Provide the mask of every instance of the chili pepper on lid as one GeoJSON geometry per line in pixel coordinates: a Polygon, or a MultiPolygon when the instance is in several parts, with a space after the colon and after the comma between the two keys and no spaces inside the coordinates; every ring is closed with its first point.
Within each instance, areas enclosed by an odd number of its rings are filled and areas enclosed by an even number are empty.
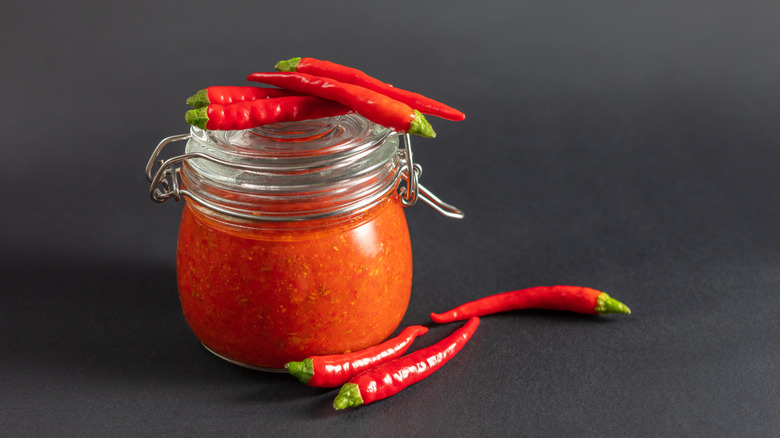
{"type": "Polygon", "coordinates": [[[370,369],[354,377],[347,383],[342,386],[333,404],[335,409],[341,410],[351,406],[366,404],[392,396],[409,386],[422,380],[436,371],[456,355],[471,338],[479,324],[479,318],[474,317],[446,338],[430,346],[370,369]]]}
{"type": "Polygon", "coordinates": [[[274,66],[277,70],[281,71],[306,73],[319,76],[331,78],[342,82],[357,85],[375,91],[402,102],[425,114],[432,115],[449,120],[460,121],[465,119],[465,114],[458,110],[435,100],[417,93],[397,88],[381,81],[367,74],[360,70],[328,61],[305,57],[297,57],[286,60],[280,61],[274,66]]]}
{"type": "Polygon", "coordinates": [[[217,130],[229,130],[250,129],[261,125],[273,123],[297,121],[342,115],[352,111],[348,108],[336,102],[311,96],[287,96],[281,97],[239,102],[227,105],[211,104],[205,107],[189,110],[185,115],[185,120],[190,124],[202,129],[217,130]]]}
{"type": "Polygon", "coordinates": [[[186,101],[187,105],[196,108],[206,107],[210,104],[229,104],[238,102],[287,96],[296,94],[289,91],[276,88],[270,88],[246,86],[242,87],[234,86],[214,86],[199,90],[195,95],[189,97],[186,101]]]}
{"type": "Polygon", "coordinates": [[[249,75],[248,80],[275,86],[297,92],[311,95],[335,101],[351,108],[373,122],[390,128],[399,133],[408,133],[428,137],[435,137],[435,133],[423,114],[403,103],[377,92],[356,85],[344,83],[330,78],[294,72],[261,72],[249,75]]]}
{"type": "Polygon", "coordinates": [[[406,328],[397,336],[382,343],[362,350],[351,353],[311,357],[299,362],[289,362],[285,366],[288,372],[305,384],[315,387],[337,387],[345,383],[354,376],[364,371],[396,358],[404,354],[417,337],[427,332],[429,328],[419,325],[415,325],[406,328]]]}
{"type": "Polygon", "coordinates": [[[586,314],[602,314],[615,313],[630,314],[630,309],[622,303],[612,298],[608,294],[591,288],[572,286],[540,286],[492,295],[462,305],[443,313],[431,313],[432,321],[439,323],[445,323],[467,319],[474,316],[482,316],[506,311],[524,309],[539,309],[569,311],[586,314]]]}

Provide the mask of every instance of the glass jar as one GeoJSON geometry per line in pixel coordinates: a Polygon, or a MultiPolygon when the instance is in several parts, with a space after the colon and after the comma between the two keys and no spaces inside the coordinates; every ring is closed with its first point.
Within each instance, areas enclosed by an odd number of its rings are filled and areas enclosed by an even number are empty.
{"type": "Polygon", "coordinates": [[[189,134],[163,139],[147,165],[147,176],[152,182],[151,193],[156,202],[183,196],[186,200],[180,223],[177,254],[177,279],[183,314],[193,333],[208,350],[233,363],[258,369],[280,369],[287,362],[311,356],[355,351],[381,342],[395,331],[407,310],[412,286],[412,251],[403,207],[421,199],[448,216],[463,216],[457,209],[441,202],[416,182],[422,168],[413,163],[407,136],[405,149],[399,149],[398,135],[355,114],[331,118],[270,125],[243,131],[206,131],[193,127],[189,134]],[[185,154],[162,162],[154,176],[151,171],[164,145],[177,140],[187,140],[185,154]]]}

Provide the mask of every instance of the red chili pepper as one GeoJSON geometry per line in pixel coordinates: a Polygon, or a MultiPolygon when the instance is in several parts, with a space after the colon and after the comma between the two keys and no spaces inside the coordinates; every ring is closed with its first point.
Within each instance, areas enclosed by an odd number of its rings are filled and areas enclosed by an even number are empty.
{"type": "Polygon", "coordinates": [[[285,365],[286,370],[305,384],[315,387],[337,387],[347,382],[354,376],[366,370],[387,362],[404,354],[412,344],[417,337],[427,332],[429,328],[419,325],[415,325],[406,328],[397,336],[382,343],[363,350],[351,353],[311,357],[299,362],[290,362],[285,365]]]}
{"type": "Polygon", "coordinates": [[[591,288],[571,286],[540,286],[492,295],[462,305],[441,314],[431,313],[432,321],[439,323],[445,323],[467,319],[474,316],[482,316],[506,311],[531,308],[538,309],[569,311],[587,314],[630,313],[630,309],[622,303],[612,298],[607,294],[591,288]]]}
{"type": "Polygon", "coordinates": [[[288,96],[239,102],[227,105],[213,104],[188,111],[185,116],[186,122],[202,129],[217,130],[230,130],[249,129],[265,124],[296,121],[341,115],[351,112],[349,108],[336,102],[311,96],[288,96]]]}
{"type": "Polygon", "coordinates": [[[331,78],[342,82],[357,85],[375,91],[402,102],[423,113],[455,121],[465,120],[465,114],[458,110],[435,100],[414,92],[396,88],[369,75],[360,70],[328,61],[305,57],[303,58],[297,57],[277,62],[275,68],[280,71],[298,72],[331,78]]]}
{"type": "Polygon", "coordinates": [[[297,92],[311,95],[335,101],[351,108],[368,119],[378,124],[391,128],[400,133],[406,132],[427,137],[435,137],[435,133],[423,114],[403,103],[377,92],[355,85],[344,83],[333,79],[296,72],[270,72],[266,73],[252,73],[247,80],[264,83],[297,92]]]}
{"type": "Polygon", "coordinates": [[[432,345],[368,370],[354,377],[347,383],[342,386],[333,404],[334,408],[338,410],[369,403],[392,396],[409,386],[422,380],[440,368],[459,352],[472,336],[479,324],[479,318],[474,317],[446,338],[432,345]]]}
{"type": "Polygon", "coordinates": [[[247,87],[227,86],[213,86],[200,90],[194,95],[188,98],[186,102],[188,106],[195,108],[199,108],[207,106],[210,104],[230,104],[239,102],[296,95],[291,91],[274,88],[270,88],[246,86],[247,87]]]}

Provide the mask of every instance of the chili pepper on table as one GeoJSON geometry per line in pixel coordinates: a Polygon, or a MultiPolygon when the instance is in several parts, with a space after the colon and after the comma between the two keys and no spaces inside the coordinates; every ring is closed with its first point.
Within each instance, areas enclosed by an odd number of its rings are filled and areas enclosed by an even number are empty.
{"type": "Polygon", "coordinates": [[[349,108],[336,102],[311,96],[288,96],[239,102],[225,105],[213,104],[188,111],[185,115],[185,120],[190,124],[202,129],[217,130],[229,130],[250,129],[261,125],[273,123],[297,121],[342,115],[351,112],[349,108]]]}
{"type": "Polygon", "coordinates": [[[199,90],[196,94],[186,100],[187,105],[196,108],[206,107],[210,104],[230,104],[239,102],[288,96],[296,94],[286,90],[274,88],[247,86],[214,86],[199,90]]]}
{"type": "Polygon", "coordinates": [[[422,113],[439,117],[449,120],[460,121],[465,119],[465,114],[458,110],[435,100],[417,93],[397,88],[381,81],[357,69],[338,64],[333,62],[306,57],[298,57],[280,61],[274,67],[280,71],[305,73],[334,79],[344,83],[354,84],[380,93],[406,104],[422,113]]]}
{"type": "Polygon", "coordinates": [[[354,377],[347,383],[342,386],[333,404],[335,409],[341,410],[351,406],[366,404],[392,396],[411,385],[424,379],[439,369],[460,351],[471,338],[480,322],[479,318],[474,317],[446,338],[430,346],[370,369],[354,377]]]}
{"type": "Polygon", "coordinates": [[[315,387],[337,387],[347,382],[354,376],[366,370],[399,357],[405,353],[417,337],[426,333],[429,328],[419,325],[415,325],[406,328],[397,336],[377,345],[351,353],[311,357],[299,362],[289,362],[285,366],[288,372],[305,384],[315,387]]]}
{"type": "Polygon", "coordinates": [[[275,86],[289,90],[335,101],[351,108],[373,122],[390,128],[399,133],[407,133],[419,135],[425,137],[435,137],[435,133],[430,125],[421,112],[403,103],[375,91],[351,84],[344,83],[333,79],[303,73],[291,72],[260,72],[249,75],[248,80],[275,86]]]}
{"type": "Polygon", "coordinates": [[[630,310],[627,306],[611,297],[606,293],[586,287],[568,286],[540,286],[492,295],[462,305],[443,313],[431,313],[432,321],[439,323],[445,323],[467,319],[476,316],[482,316],[506,311],[524,309],[539,309],[569,311],[586,314],[597,314],[618,313],[629,314],[630,310]]]}

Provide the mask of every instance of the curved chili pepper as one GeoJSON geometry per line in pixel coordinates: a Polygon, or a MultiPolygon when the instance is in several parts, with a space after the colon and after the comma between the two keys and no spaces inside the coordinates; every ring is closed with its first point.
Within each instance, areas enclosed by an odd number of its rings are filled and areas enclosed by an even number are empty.
{"type": "Polygon", "coordinates": [[[226,105],[212,104],[205,107],[189,110],[185,115],[185,120],[189,123],[202,129],[217,130],[229,130],[250,129],[261,125],[273,123],[297,121],[342,115],[352,111],[348,108],[336,102],[311,96],[287,96],[282,97],[240,102],[226,105]]]}
{"type": "Polygon", "coordinates": [[[320,97],[338,102],[351,108],[368,119],[376,123],[393,129],[399,133],[407,133],[419,135],[426,137],[435,137],[435,133],[423,114],[403,103],[377,92],[355,85],[345,83],[329,78],[294,72],[270,72],[266,73],[252,73],[247,80],[268,84],[301,93],[320,97]]]}
{"type": "Polygon", "coordinates": [[[629,314],[630,310],[626,305],[612,298],[607,294],[591,288],[572,286],[540,286],[492,295],[459,306],[441,314],[431,313],[432,321],[439,323],[445,323],[467,319],[474,316],[482,316],[506,311],[524,309],[539,309],[569,311],[586,314],[597,314],[618,313],[629,314]]]}
{"type": "Polygon", "coordinates": [[[275,88],[256,87],[248,86],[244,87],[230,86],[213,86],[200,90],[194,95],[185,100],[187,105],[194,108],[199,108],[207,106],[210,104],[230,104],[239,102],[296,95],[294,93],[286,90],[275,88]]]}
{"type": "Polygon", "coordinates": [[[465,114],[458,110],[435,100],[414,92],[396,88],[369,75],[360,70],[328,61],[305,57],[297,57],[277,62],[275,68],[280,71],[298,72],[331,78],[342,82],[357,85],[375,91],[402,102],[425,114],[432,115],[449,120],[460,121],[465,119],[465,114]]]}
{"type": "Polygon", "coordinates": [[[396,358],[404,354],[417,337],[427,332],[429,328],[419,325],[415,325],[406,328],[397,336],[382,343],[362,350],[351,353],[311,357],[299,362],[290,362],[285,365],[286,370],[305,384],[315,387],[337,387],[347,382],[354,376],[366,370],[396,358]]]}
{"type": "Polygon", "coordinates": [[[456,355],[471,338],[479,324],[479,318],[474,317],[446,338],[430,346],[370,369],[354,377],[347,383],[342,386],[333,404],[334,408],[338,410],[369,403],[392,396],[409,386],[422,380],[436,371],[456,355]]]}

